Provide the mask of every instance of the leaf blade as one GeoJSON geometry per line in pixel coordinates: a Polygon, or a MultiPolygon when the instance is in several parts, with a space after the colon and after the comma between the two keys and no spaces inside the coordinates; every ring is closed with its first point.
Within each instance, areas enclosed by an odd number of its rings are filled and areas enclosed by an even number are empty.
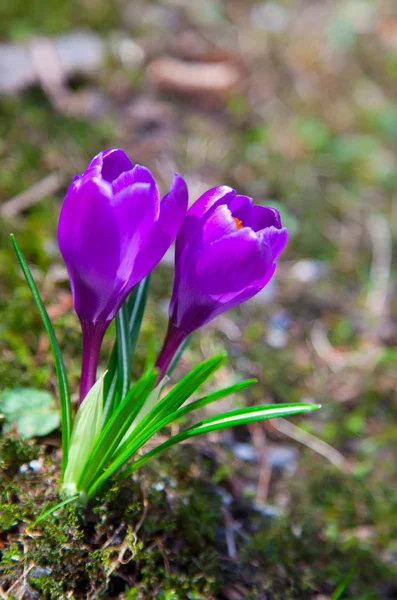
{"type": "Polygon", "coordinates": [[[166,441],[142,456],[125,470],[122,474],[123,478],[128,476],[138,469],[155,456],[175,445],[191,437],[236,425],[244,424],[255,421],[258,421],[305,412],[310,412],[319,408],[321,405],[293,404],[285,404],[283,405],[270,405],[263,407],[252,407],[219,415],[203,421],[186,429],[180,433],[166,441]]]}
{"type": "Polygon", "coordinates": [[[89,458],[85,465],[84,471],[77,482],[78,489],[85,491],[95,479],[106,463],[110,459],[142,405],[153,386],[157,373],[150,373],[143,376],[133,387],[117,408],[113,415],[105,425],[92,450],[89,458]]]}
{"type": "Polygon", "coordinates": [[[64,476],[63,485],[64,489],[76,493],[76,484],[85,468],[88,457],[100,434],[102,426],[103,400],[104,374],[97,381],[88,393],[78,410],[74,423],[70,444],[68,462],[64,476]]]}
{"type": "Polygon", "coordinates": [[[178,382],[170,391],[167,395],[163,398],[146,414],[142,420],[118,449],[115,455],[115,459],[123,452],[134,438],[136,438],[136,450],[140,447],[139,443],[142,438],[150,437],[157,431],[157,427],[152,424],[160,421],[170,413],[172,413],[182,405],[221,365],[224,359],[224,355],[220,354],[205,361],[193,369],[178,382]]]}
{"type": "MultiPolygon", "coordinates": [[[[149,291],[151,275],[150,274],[134,288],[124,304],[127,306],[128,316],[129,347],[131,359],[132,360],[140,330],[143,318],[149,291]]],[[[117,372],[118,360],[117,339],[112,350],[107,369],[107,375],[105,381],[105,387],[104,400],[105,404],[104,417],[104,422],[110,417],[119,403],[116,399],[117,385],[117,372]]]]}
{"type": "Polygon", "coordinates": [[[127,439],[121,445],[114,454],[112,462],[87,491],[87,497],[92,498],[109,477],[110,477],[121,468],[150,437],[155,433],[157,429],[156,425],[153,426],[153,421],[159,420],[165,416],[167,412],[171,412],[178,407],[212,374],[219,368],[224,359],[224,355],[222,354],[208,359],[196,367],[181,380],[142,420],[127,439]]]}
{"type": "Polygon", "coordinates": [[[62,478],[66,469],[68,457],[70,440],[72,428],[72,413],[70,391],[67,374],[63,359],[53,327],[27,262],[13,234],[10,237],[19,262],[41,317],[49,339],[55,365],[59,391],[61,410],[62,446],[62,478]]]}
{"type": "Polygon", "coordinates": [[[130,386],[131,376],[131,362],[132,358],[128,324],[129,320],[128,308],[125,302],[116,315],[117,355],[117,397],[120,401],[125,396],[130,386]]]}
{"type": "Polygon", "coordinates": [[[0,412],[4,415],[5,421],[4,428],[4,432],[8,433],[12,427],[16,427],[18,434],[24,437],[29,438],[37,436],[44,436],[59,428],[60,422],[60,414],[55,402],[54,397],[48,391],[25,387],[15,387],[15,388],[3,390],[0,395],[0,412]]]}

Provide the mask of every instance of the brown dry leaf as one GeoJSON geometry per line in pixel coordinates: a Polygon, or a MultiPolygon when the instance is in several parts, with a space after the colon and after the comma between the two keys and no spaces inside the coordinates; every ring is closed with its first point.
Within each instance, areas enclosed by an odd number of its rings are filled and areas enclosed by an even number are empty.
{"type": "Polygon", "coordinates": [[[147,71],[147,76],[149,80],[161,88],[189,94],[197,93],[200,94],[216,94],[220,95],[229,92],[237,87],[242,75],[241,70],[238,66],[229,61],[224,61],[211,63],[193,62],[188,62],[170,57],[164,57],[153,60],[148,66],[147,71]]]}
{"type": "Polygon", "coordinates": [[[233,58],[230,53],[223,49],[218,47],[213,43],[198,32],[194,30],[186,30],[172,40],[171,49],[172,53],[185,60],[208,62],[218,62],[231,61],[233,58]]]}

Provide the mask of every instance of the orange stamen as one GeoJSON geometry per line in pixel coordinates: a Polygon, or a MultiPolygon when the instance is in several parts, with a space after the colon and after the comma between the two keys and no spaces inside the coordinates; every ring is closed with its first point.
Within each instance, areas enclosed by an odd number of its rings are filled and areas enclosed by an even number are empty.
{"type": "Polygon", "coordinates": [[[233,217],[234,220],[236,224],[237,228],[237,230],[239,230],[243,228],[243,224],[241,220],[235,217],[233,217]]]}

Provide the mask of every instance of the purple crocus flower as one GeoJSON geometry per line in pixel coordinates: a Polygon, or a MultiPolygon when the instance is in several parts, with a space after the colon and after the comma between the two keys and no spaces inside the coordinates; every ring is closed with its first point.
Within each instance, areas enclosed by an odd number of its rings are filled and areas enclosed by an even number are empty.
{"type": "Polygon", "coordinates": [[[88,168],[81,176],[76,175],[66,194],[59,220],[58,233],[59,246],[68,270],[72,289],[74,308],[80,319],[83,333],[83,359],[80,396],[81,402],[95,381],[99,352],[105,331],[131,290],[157,265],[173,241],[181,225],[187,209],[188,195],[186,184],[179,175],[175,175],[170,191],[161,201],[156,183],[150,171],[143,166],[133,165],[122,149],[109,149],[95,156],[88,168]]]}
{"type": "Polygon", "coordinates": [[[250,197],[237,195],[233,189],[220,185],[204,193],[189,209],[177,237],[175,256],[175,277],[170,309],[169,325],[165,341],[157,362],[161,378],[166,372],[169,364],[182,341],[191,333],[225,311],[246,301],[259,292],[271,280],[276,268],[275,261],[285,247],[288,237],[287,229],[282,227],[279,213],[276,209],[255,205],[250,197]]]}

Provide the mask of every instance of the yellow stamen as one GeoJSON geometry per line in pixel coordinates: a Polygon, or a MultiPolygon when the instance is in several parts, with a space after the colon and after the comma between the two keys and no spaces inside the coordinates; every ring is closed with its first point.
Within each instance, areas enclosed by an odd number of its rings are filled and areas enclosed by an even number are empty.
{"type": "Polygon", "coordinates": [[[239,230],[243,228],[243,224],[241,220],[235,217],[233,217],[234,220],[236,224],[237,228],[237,230],[239,230]]]}

